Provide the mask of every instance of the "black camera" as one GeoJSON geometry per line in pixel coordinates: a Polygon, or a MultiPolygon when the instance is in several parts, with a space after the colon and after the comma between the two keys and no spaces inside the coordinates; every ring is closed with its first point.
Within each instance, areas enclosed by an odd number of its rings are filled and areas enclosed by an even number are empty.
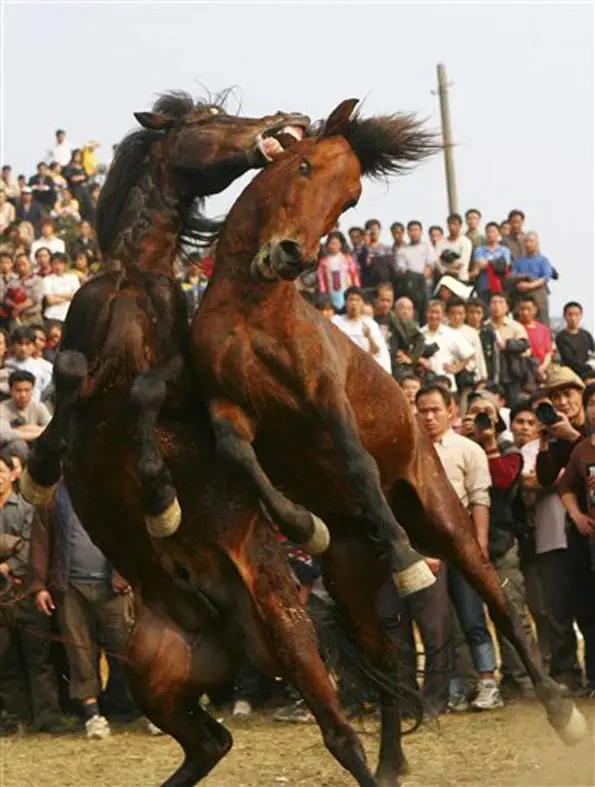
{"type": "Polygon", "coordinates": [[[10,421],[10,426],[13,430],[18,428],[26,425],[26,420],[23,416],[18,416],[16,417],[10,421]]]}
{"type": "Polygon", "coordinates": [[[485,431],[493,428],[494,424],[492,418],[486,413],[478,413],[474,419],[474,424],[479,430],[485,431]]]}
{"type": "Polygon", "coordinates": [[[445,249],[440,255],[440,260],[443,264],[448,265],[452,264],[460,259],[460,255],[452,249],[445,249]]]}
{"type": "Polygon", "coordinates": [[[434,343],[427,344],[424,348],[422,355],[423,358],[428,359],[434,356],[440,349],[439,345],[435,341],[434,343]]]}
{"type": "Polygon", "coordinates": [[[541,402],[535,410],[535,416],[540,423],[545,426],[551,426],[559,422],[561,419],[551,403],[547,402],[541,402]]]}
{"type": "Polygon", "coordinates": [[[493,269],[497,276],[501,277],[505,277],[508,266],[506,261],[504,257],[496,257],[490,261],[493,269]]]}

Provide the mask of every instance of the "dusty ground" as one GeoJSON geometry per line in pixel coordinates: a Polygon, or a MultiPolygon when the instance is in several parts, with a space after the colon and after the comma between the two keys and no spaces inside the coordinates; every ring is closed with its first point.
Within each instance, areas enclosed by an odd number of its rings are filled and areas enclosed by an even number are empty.
{"type": "MultiPolygon", "coordinates": [[[[595,783],[595,744],[593,724],[595,701],[580,705],[589,718],[589,736],[575,749],[566,749],[551,730],[539,706],[514,704],[504,710],[475,716],[444,717],[438,728],[426,728],[407,738],[405,744],[412,772],[404,781],[404,787],[461,787],[592,787],[595,783]]],[[[106,741],[88,741],[79,734],[53,740],[45,736],[0,739],[0,787],[157,787],[180,763],[180,751],[172,739],[151,737],[138,730],[119,731],[106,741]]],[[[228,723],[236,741],[232,752],[203,783],[208,787],[340,787],[354,784],[334,762],[323,747],[316,726],[277,724],[267,715],[259,715],[248,721],[228,723]]],[[[377,750],[377,724],[367,720],[362,729],[364,743],[373,758],[377,750]]]]}

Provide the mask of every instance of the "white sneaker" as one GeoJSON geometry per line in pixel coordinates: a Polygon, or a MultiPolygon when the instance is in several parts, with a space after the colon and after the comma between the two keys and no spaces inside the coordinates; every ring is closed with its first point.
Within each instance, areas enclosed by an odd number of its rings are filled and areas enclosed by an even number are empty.
{"type": "Polygon", "coordinates": [[[236,717],[246,717],[250,716],[252,712],[252,708],[251,704],[247,701],[239,700],[235,702],[232,715],[236,717]]]}
{"type": "Polygon", "coordinates": [[[504,704],[498,685],[495,680],[481,680],[478,685],[478,692],[476,698],[472,701],[471,705],[473,709],[482,711],[503,708],[504,704]]]}
{"type": "Polygon", "coordinates": [[[108,722],[106,718],[100,715],[96,715],[85,722],[86,737],[90,739],[105,739],[112,733],[108,722]]]}
{"type": "Polygon", "coordinates": [[[160,729],[157,725],[153,724],[148,718],[146,721],[147,723],[146,728],[148,733],[152,736],[158,736],[165,735],[164,731],[160,729]]]}

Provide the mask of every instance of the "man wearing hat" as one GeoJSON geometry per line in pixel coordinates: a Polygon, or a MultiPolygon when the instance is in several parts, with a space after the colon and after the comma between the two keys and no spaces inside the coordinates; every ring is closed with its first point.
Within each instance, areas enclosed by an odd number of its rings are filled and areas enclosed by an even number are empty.
{"type": "MultiPolygon", "coordinates": [[[[553,487],[569,463],[573,450],[589,434],[589,427],[586,421],[582,398],[585,387],[584,382],[570,368],[563,366],[552,366],[548,372],[544,392],[550,399],[556,412],[557,422],[542,427],[536,463],[536,479],[542,487],[553,487]]],[[[595,681],[595,598],[585,595],[585,588],[589,588],[591,579],[588,537],[581,533],[576,522],[570,515],[567,519],[567,564],[571,579],[570,588],[572,611],[585,640],[588,679],[595,681]]],[[[568,676],[568,687],[579,692],[584,689],[574,676],[568,676]]]]}

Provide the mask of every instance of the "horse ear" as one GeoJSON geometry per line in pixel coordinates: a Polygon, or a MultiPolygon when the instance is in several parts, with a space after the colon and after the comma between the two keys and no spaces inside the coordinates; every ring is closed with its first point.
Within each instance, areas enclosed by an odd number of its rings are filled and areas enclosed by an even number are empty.
{"type": "Polygon", "coordinates": [[[323,136],[328,136],[340,133],[341,129],[352,117],[356,107],[359,103],[359,99],[352,98],[343,101],[335,108],[326,121],[323,131],[323,136]]]}
{"type": "Polygon", "coordinates": [[[170,117],[164,114],[148,112],[137,112],[133,114],[135,118],[143,128],[156,131],[163,131],[173,126],[174,120],[170,117]]]}

